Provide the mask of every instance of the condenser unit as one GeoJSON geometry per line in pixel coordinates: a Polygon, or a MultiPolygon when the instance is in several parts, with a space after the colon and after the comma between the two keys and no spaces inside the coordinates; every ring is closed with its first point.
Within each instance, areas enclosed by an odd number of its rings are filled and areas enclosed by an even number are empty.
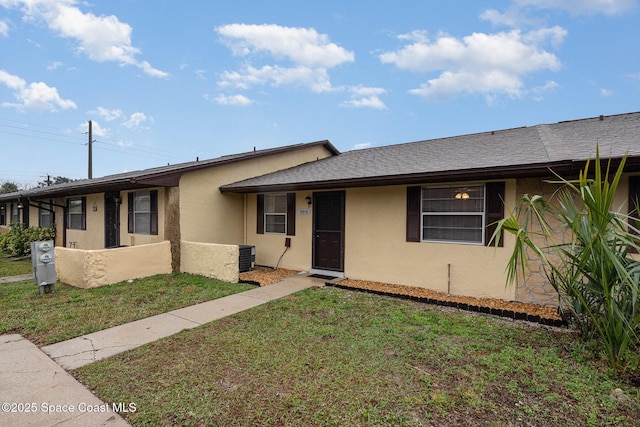
{"type": "Polygon", "coordinates": [[[239,272],[241,273],[250,271],[254,268],[255,264],[255,259],[256,251],[255,246],[245,245],[239,245],[239,272]]]}

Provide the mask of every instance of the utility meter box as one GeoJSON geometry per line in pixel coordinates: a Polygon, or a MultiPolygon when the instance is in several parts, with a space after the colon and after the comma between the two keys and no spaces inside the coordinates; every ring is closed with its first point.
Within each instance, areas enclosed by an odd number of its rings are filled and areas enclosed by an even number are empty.
{"type": "Polygon", "coordinates": [[[56,277],[54,253],[54,244],[53,240],[44,241],[31,242],[31,251],[34,283],[39,286],[41,295],[48,291],[54,292],[55,288],[56,277]]]}

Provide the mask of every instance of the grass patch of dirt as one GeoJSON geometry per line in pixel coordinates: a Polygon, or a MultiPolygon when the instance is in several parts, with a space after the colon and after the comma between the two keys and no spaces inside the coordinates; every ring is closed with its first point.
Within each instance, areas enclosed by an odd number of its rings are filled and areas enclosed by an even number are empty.
{"type": "Polygon", "coordinates": [[[57,283],[54,292],[40,295],[38,286],[34,285],[33,281],[0,284],[0,334],[19,333],[38,345],[47,345],[111,327],[247,290],[254,288],[246,284],[232,284],[196,275],[178,273],[167,275],[159,275],[92,289],[82,289],[57,283]]]}
{"type": "Polygon", "coordinates": [[[30,258],[22,257],[12,257],[1,251],[0,252],[0,277],[5,277],[14,276],[32,273],[32,263],[30,258]]]}
{"type": "Polygon", "coordinates": [[[640,415],[640,391],[607,375],[604,363],[572,335],[552,329],[532,328],[518,322],[507,323],[496,317],[454,310],[442,311],[428,304],[329,287],[309,289],[81,368],[71,372],[106,402],[136,402],[137,412],[123,414],[133,426],[162,425],[394,426],[440,426],[463,425],[506,426],[635,426],[640,415]]]}

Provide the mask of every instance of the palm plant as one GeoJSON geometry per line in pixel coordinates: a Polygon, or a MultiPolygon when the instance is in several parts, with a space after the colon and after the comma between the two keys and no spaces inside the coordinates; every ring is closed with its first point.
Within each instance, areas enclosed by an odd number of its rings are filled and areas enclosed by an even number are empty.
{"type": "Polygon", "coordinates": [[[528,263],[528,249],[542,263],[547,279],[558,293],[560,309],[578,324],[582,337],[586,339],[597,338],[606,354],[609,365],[620,372],[628,368],[640,343],[640,312],[639,301],[640,264],[629,252],[640,252],[637,224],[627,215],[612,209],[615,194],[626,162],[624,158],[614,174],[611,170],[611,160],[607,164],[606,170],[602,170],[598,148],[596,148],[595,170],[593,176],[589,178],[590,166],[589,160],[576,180],[567,180],[558,176],[559,189],[549,201],[539,195],[525,195],[519,200],[514,212],[499,222],[492,238],[496,244],[502,230],[515,235],[516,242],[507,267],[507,283],[512,284],[524,277],[528,263]]]}

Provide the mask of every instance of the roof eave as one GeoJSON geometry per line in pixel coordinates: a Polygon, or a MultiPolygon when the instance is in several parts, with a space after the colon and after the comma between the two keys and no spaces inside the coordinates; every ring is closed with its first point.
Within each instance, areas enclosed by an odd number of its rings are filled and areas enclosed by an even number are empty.
{"type": "MultiPolygon", "coordinates": [[[[268,185],[228,185],[220,187],[220,192],[241,193],[250,193],[288,191],[319,190],[325,190],[343,188],[368,187],[394,185],[407,185],[475,180],[488,180],[552,176],[554,172],[561,175],[576,175],[584,166],[587,161],[560,161],[550,163],[479,168],[462,170],[455,170],[383,176],[314,181],[284,183],[268,185]]],[[[640,170],[640,158],[628,158],[626,168],[627,172],[640,170]]],[[[612,159],[612,166],[615,167],[622,159],[612,159]]]]}

